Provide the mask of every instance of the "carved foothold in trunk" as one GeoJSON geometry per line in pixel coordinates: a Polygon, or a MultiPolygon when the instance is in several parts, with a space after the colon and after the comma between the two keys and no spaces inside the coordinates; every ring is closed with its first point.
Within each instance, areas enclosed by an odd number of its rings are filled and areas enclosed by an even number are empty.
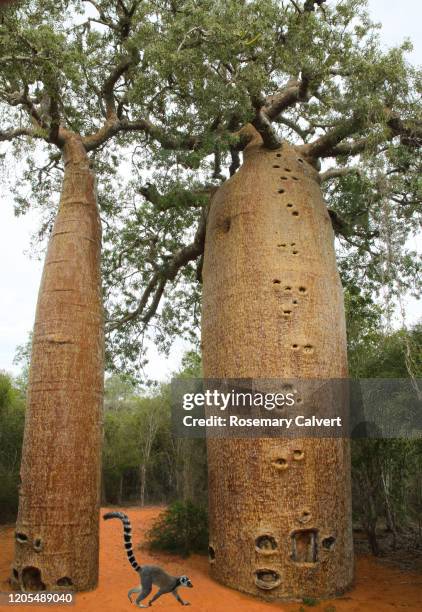
{"type": "Polygon", "coordinates": [[[281,584],[281,576],[275,570],[269,569],[263,568],[265,569],[260,569],[255,572],[255,583],[260,589],[267,590],[271,590],[277,587],[281,584]]]}

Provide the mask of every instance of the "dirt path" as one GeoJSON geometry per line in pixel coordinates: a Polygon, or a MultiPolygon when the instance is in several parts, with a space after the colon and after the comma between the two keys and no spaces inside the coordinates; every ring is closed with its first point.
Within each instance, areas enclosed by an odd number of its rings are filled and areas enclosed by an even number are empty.
{"type": "MultiPolygon", "coordinates": [[[[152,554],[140,549],[136,555],[145,563],[161,564],[172,574],[188,574],[194,585],[194,589],[181,589],[182,597],[191,602],[193,612],[300,612],[315,610],[327,612],[422,612],[422,576],[383,566],[371,557],[361,556],[357,558],[355,587],[344,597],[331,601],[325,601],[312,608],[299,603],[283,604],[268,604],[219,585],[208,577],[207,558],[195,555],[186,560],[165,554],[152,554]]],[[[125,612],[136,609],[127,600],[127,590],[136,585],[136,576],[128,565],[122,544],[121,524],[117,521],[101,522],[100,575],[99,587],[96,591],[76,594],[76,604],[70,608],[70,612],[125,612]]],[[[2,528],[0,532],[0,591],[10,591],[7,581],[13,554],[13,528],[2,528]]],[[[134,543],[142,541],[145,532],[159,512],[160,508],[149,508],[142,510],[131,508],[126,511],[134,523],[134,543]]],[[[180,604],[171,596],[164,596],[153,605],[158,610],[181,610],[180,604]]],[[[51,612],[63,612],[66,608],[50,605],[47,609],[51,612]]],[[[29,606],[14,606],[14,609],[30,610],[29,606]]],[[[13,608],[4,606],[0,609],[9,610],[13,608]]]]}

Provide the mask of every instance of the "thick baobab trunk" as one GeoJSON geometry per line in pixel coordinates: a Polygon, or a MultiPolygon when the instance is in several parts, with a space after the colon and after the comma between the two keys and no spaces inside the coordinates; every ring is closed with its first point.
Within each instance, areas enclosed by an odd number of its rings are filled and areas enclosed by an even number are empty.
{"type": "Polygon", "coordinates": [[[16,544],[12,575],[13,584],[27,590],[59,589],[86,590],[96,587],[98,572],[98,556],[101,432],[103,388],[103,321],[100,270],[101,228],[96,199],[95,180],[80,138],[70,135],[64,147],[65,173],[59,209],[48,247],[39,294],[34,329],[21,473],[20,501],[16,530],[16,544]]]}
{"type": "MultiPolygon", "coordinates": [[[[204,377],[209,378],[295,379],[342,378],[347,376],[345,325],[342,290],[336,266],[331,222],[322,197],[317,172],[287,143],[275,152],[264,149],[257,134],[245,151],[243,167],[214,195],[208,220],[203,273],[203,307],[202,334],[204,377]]],[[[342,439],[224,439],[208,439],[210,518],[210,554],[211,574],[218,580],[236,589],[269,599],[333,596],[344,591],[352,582],[353,568],[349,443],[342,439]]],[[[305,400],[297,414],[306,414],[305,400]]]]}

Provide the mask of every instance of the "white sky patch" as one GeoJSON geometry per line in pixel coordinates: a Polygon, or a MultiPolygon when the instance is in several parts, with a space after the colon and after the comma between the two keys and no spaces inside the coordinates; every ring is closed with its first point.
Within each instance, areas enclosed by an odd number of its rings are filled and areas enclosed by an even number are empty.
{"type": "MultiPolygon", "coordinates": [[[[12,364],[17,346],[26,342],[33,325],[36,303],[42,268],[42,262],[30,258],[26,253],[29,249],[31,236],[39,226],[39,215],[35,210],[22,217],[16,218],[13,211],[13,200],[3,187],[2,200],[0,207],[0,226],[1,230],[0,247],[1,274],[0,279],[0,369],[17,374],[21,368],[12,364]]],[[[368,8],[373,21],[383,24],[380,36],[383,44],[386,48],[400,43],[409,37],[415,47],[409,58],[415,64],[422,64],[422,38],[420,34],[420,25],[422,21],[422,2],[418,0],[369,0],[368,8]]],[[[165,358],[152,345],[149,357],[149,363],[145,370],[146,375],[157,380],[166,380],[179,367],[184,351],[188,349],[188,344],[178,339],[174,344],[169,357],[165,358]]],[[[404,306],[407,324],[415,323],[421,315],[420,301],[407,297],[404,306]]]]}

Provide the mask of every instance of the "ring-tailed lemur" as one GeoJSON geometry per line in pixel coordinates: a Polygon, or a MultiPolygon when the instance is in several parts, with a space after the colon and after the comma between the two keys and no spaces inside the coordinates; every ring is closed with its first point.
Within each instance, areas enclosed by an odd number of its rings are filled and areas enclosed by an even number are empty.
{"type": "Polygon", "coordinates": [[[115,518],[122,520],[124,531],[124,545],[128,559],[134,570],[139,573],[141,583],[139,587],[132,588],[128,592],[128,598],[132,604],[131,596],[135,593],[140,593],[134,603],[141,608],[149,607],[140,603],[150,594],[153,584],[157,585],[159,589],[149,602],[149,606],[162,595],[168,593],[172,593],[179,603],[183,605],[190,605],[189,603],[182,600],[177,591],[179,586],[194,587],[188,577],[184,575],[177,577],[169,575],[166,571],[157,566],[148,565],[140,566],[137,562],[132,547],[131,524],[127,515],[121,512],[108,512],[103,517],[104,520],[115,518]]]}

